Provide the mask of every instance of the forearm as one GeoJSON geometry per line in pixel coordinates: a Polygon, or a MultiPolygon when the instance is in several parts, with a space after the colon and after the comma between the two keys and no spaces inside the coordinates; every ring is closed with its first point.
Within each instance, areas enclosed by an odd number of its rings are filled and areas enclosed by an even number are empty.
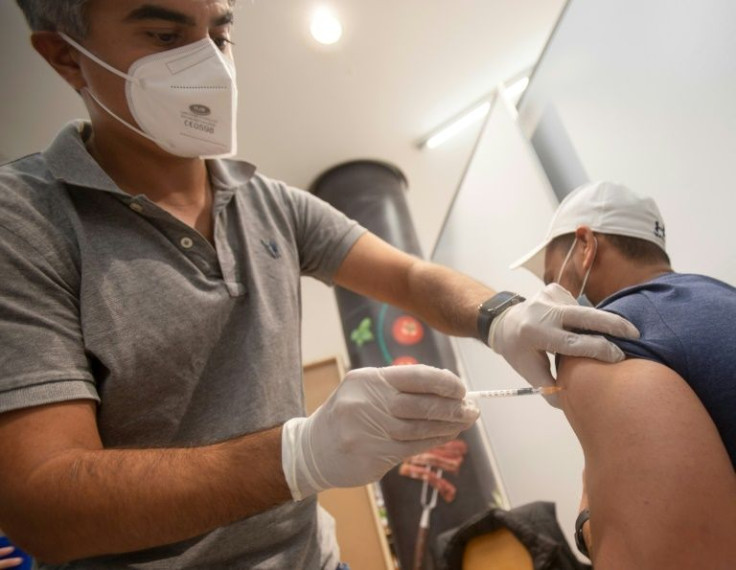
{"type": "Polygon", "coordinates": [[[400,308],[421,318],[434,328],[444,333],[456,336],[476,336],[477,317],[479,305],[494,294],[493,290],[467,276],[450,269],[425,261],[398,250],[370,233],[366,233],[355,244],[334,277],[335,283],[347,289],[400,308]]]}
{"type": "Polygon", "coordinates": [[[36,468],[27,480],[17,486],[22,499],[4,507],[13,509],[13,528],[24,529],[18,541],[44,561],[57,562],[111,553],[133,551],[184,540],[265,510],[291,499],[281,468],[281,428],[276,428],[210,446],[180,449],[114,450],[74,450],[61,453],[36,468]]]}
{"type": "Polygon", "coordinates": [[[418,260],[409,269],[407,281],[408,289],[405,298],[409,301],[406,309],[425,320],[432,327],[446,334],[464,337],[477,337],[477,324],[478,308],[481,303],[494,295],[495,291],[463,274],[438,265],[418,260]]]}

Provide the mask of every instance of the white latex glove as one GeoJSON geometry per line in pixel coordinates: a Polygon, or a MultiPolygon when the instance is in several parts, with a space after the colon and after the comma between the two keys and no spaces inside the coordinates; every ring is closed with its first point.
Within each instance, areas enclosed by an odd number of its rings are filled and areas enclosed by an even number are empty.
{"type": "Polygon", "coordinates": [[[625,356],[619,348],[601,336],[586,334],[576,334],[566,329],[580,329],[600,332],[613,336],[627,338],[639,338],[639,332],[631,323],[619,316],[593,308],[580,306],[568,291],[559,285],[552,282],[530,299],[507,309],[492,322],[488,338],[488,345],[507,360],[512,367],[534,387],[554,385],[555,381],[550,371],[550,364],[546,352],[593,358],[607,362],[617,362],[623,360],[625,356]]]}
{"type": "Polygon", "coordinates": [[[300,500],[327,488],[360,486],[379,479],[391,468],[406,458],[452,440],[462,431],[470,427],[480,414],[473,403],[463,400],[466,390],[461,380],[451,372],[422,365],[406,365],[383,368],[364,368],[351,371],[323,405],[307,418],[294,418],[284,424],[282,434],[282,464],[284,473],[294,499],[300,500]]]}

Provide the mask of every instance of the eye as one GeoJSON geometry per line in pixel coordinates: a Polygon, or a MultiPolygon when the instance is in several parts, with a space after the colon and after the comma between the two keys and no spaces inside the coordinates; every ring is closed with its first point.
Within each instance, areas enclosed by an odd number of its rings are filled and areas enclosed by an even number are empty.
{"type": "Polygon", "coordinates": [[[169,47],[173,45],[178,41],[180,37],[178,33],[174,32],[148,32],[149,37],[153,38],[158,45],[164,47],[169,47]]]}
{"type": "Polygon", "coordinates": [[[221,51],[225,51],[229,45],[235,45],[228,37],[224,36],[220,36],[218,37],[212,37],[212,40],[215,44],[221,51]]]}

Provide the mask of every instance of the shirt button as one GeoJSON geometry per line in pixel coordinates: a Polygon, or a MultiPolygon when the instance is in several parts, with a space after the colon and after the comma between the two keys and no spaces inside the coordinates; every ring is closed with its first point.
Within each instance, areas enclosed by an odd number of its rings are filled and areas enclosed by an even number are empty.
{"type": "Polygon", "coordinates": [[[183,237],[182,239],[181,237],[180,243],[181,247],[185,249],[190,249],[193,245],[193,241],[191,238],[187,237],[183,237]]]}
{"type": "Polygon", "coordinates": [[[132,210],[138,213],[142,213],[144,209],[142,205],[136,202],[131,202],[129,206],[131,210],[132,210]]]}

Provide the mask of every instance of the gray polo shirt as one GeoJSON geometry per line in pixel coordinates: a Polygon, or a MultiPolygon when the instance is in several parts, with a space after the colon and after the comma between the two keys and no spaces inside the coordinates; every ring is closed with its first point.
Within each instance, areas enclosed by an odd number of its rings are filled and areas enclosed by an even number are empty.
{"type": "MultiPolygon", "coordinates": [[[[97,399],[99,430],[105,447],[171,447],[204,445],[268,428],[303,414],[300,342],[300,275],[310,275],[327,283],[364,229],[321,200],[255,173],[252,166],[238,161],[207,161],[214,193],[214,246],[194,230],[145,198],[145,187],[135,196],[120,190],[86,151],[83,140],[90,125],[80,122],[68,125],[44,153],[32,155],[0,167],[0,412],[74,399],[97,399]]],[[[289,503],[186,542],[132,554],[78,562],[64,568],[184,568],[333,569],[338,561],[319,517],[315,499],[289,503]]]]}

